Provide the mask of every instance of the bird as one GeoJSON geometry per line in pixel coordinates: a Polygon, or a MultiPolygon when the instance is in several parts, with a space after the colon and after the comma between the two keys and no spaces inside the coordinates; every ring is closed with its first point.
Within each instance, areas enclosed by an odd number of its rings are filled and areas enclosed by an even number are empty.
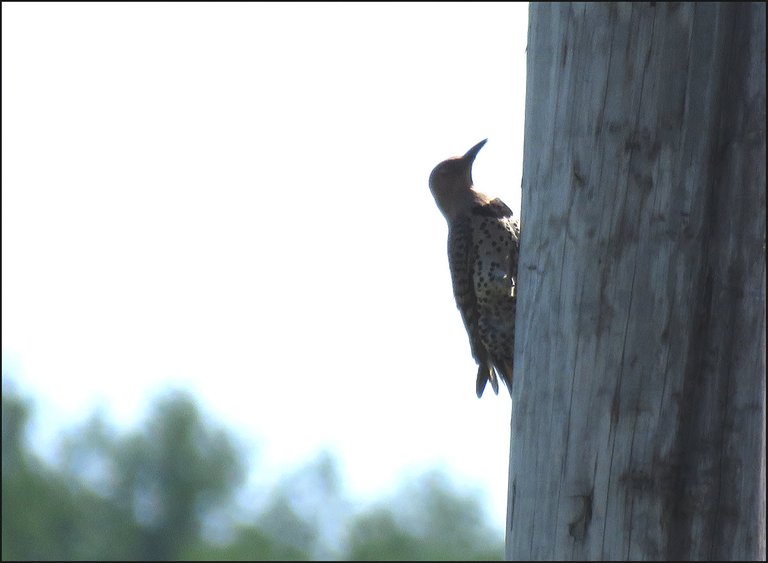
{"type": "Polygon", "coordinates": [[[454,296],[468,335],[471,351],[477,364],[476,395],[481,397],[489,380],[494,392],[498,396],[498,378],[503,381],[511,396],[514,359],[515,321],[517,293],[517,272],[521,229],[519,220],[513,217],[513,212],[501,199],[489,197],[475,188],[472,178],[472,167],[479,150],[487,143],[487,138],[472,147],[463,156],[450,158],[439,163],[432,171],[429,178],[429,187],[437,205],[448,223],[448,258],[454,296]]]}

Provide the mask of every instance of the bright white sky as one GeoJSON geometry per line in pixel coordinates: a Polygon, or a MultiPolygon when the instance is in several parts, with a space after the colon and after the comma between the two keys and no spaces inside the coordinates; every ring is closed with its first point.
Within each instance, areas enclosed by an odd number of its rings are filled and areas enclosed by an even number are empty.
{"type": "Polygon", "coordinates": [[[80,422],[99,404],[112,422],[127,427],[142,419],[152,398],[169,386],[192,389],[208,414],[237,431],[246,443],[259,444],[258,469],[273,476],[327,447],[339,456],[348,488],[361,497],[384,495],[407,473],[442,463],[460,481],[487,489],[498,526],[503,526],[506,502],[510,401],[506,391],[475,398],[475,367],[452,293],[446,254],[447,227],[428,190],[428,174],[438,162],[489,138],[475,163],[475,183],[519,212],[525,89],[526,3],[308,4],[3,3],[2,11],[2,369],[38,406],[34,438],[43,450],[59,429],[80,422]]]}

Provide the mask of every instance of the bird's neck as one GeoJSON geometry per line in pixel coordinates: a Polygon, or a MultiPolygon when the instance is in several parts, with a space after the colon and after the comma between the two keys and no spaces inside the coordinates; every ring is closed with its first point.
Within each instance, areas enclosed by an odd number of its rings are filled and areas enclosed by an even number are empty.
{"type": "Polygon", "coordinates": [[[448,222],[450,223],[462,216],[470,213],[473,208],[479,205],[486,205],[493,199],[481,192],[477,191],[474,187],[464,189],[460,192],[456,194],[447,202],[443,209],[443,212],[448,222]]]}

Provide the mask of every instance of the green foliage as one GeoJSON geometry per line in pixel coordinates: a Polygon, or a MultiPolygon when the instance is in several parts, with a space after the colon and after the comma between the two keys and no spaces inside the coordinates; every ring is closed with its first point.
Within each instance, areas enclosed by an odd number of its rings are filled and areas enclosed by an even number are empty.
{"type": "Polygon", "coordinates": [[[91,491],[65,473],[46,467],[29,452],[24,435],[24,428],[30,412],[30,406],[17,397],[4,392],[2,403],[3,428],[2,473],[2,558],[32,560],[89,558],[96,553],[105,554],[106,558],[130,558],[133,524],[120,509],[91,491]],[[98,530],[110,531],[104,534],[94,533],[98,530]]]}
{"type": "Polygon", "coordinates": [[[179,549],[199,535],[201,519],[217,505],[230,499],[232,493],[242,480],[244,467],[239,455],[227,433],[222,429],[211,430],[204,425],[198,410],[191,398],[185,395],[174,395],[159,401],[145,431],[120,441],[115,451],[116,466],[120,468],[116,485],[116,499],[123,508],[132,510],[143,531],[142,546],[142,557],[149,560],[177,559],[180,554],[179,549]]]}
{"type": "Polygon", "coordinates": [[[462,495],[454,491],[443,474],[434,470],[409,483],[391,499],[384,501],[358,517],[351,528],[349,557],[354,560],[474,560],[503,559],[503,546],[494,532],[484,523],[481,507],[474,495],[462,495]],[[389,507],[403,507],[395,512],[389,507]]]}
{"type": "Polygon", "coordinates": [[[240,561],[249,560],[288,561],[296,561],[312,559],[311,554],[284,543],[255,526],[239,526],[233,538],[224,545],[215,545],[200,539],[194,544],[185,549],[181,556],[181,560],[197,560],[201,561],[222,560],[240,561]]]}
{"type": "Polygon", "coordinates": [[[55,559],[146,560],[300,560],[315,559],[406,560],[433,559],[502,559],[503,550],[499,533],[486,525],[475,494],[457,493],[441,472],[430,472],[413,480],[394,495],[356,514],[344,492],[335,459],[327,453],[286,475],[271,489],[260,510],[237,509],[235,501],[247,470],[243,454],[230,432],[203,418],[194,400],[185,393],[168,394],[156,402],[140,430],[120,436],[98,413],[61,439],[57,466],[48,466],[31,452],[24,431],[33,411],[29,403],[4,388],[2,402],[2,559],[39,560],[55,559]],[[210,532],[211,522],[220,530],[219,538],[210,532]]]}

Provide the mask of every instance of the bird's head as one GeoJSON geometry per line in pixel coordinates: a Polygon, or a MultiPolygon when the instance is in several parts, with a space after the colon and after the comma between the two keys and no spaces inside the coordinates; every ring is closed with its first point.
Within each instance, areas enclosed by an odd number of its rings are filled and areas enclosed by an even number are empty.
{"type": "Polygon", "coordinates": [[[439,208],[449,222],[454,219],[462,210],[476,199],[476,194],[473,189],[472,166],[477,154],[487,141],[486,138],[471,148],[462,157],[454,157],[443,161],[432,170],[429,180],[429,186],[439,208]]]}

